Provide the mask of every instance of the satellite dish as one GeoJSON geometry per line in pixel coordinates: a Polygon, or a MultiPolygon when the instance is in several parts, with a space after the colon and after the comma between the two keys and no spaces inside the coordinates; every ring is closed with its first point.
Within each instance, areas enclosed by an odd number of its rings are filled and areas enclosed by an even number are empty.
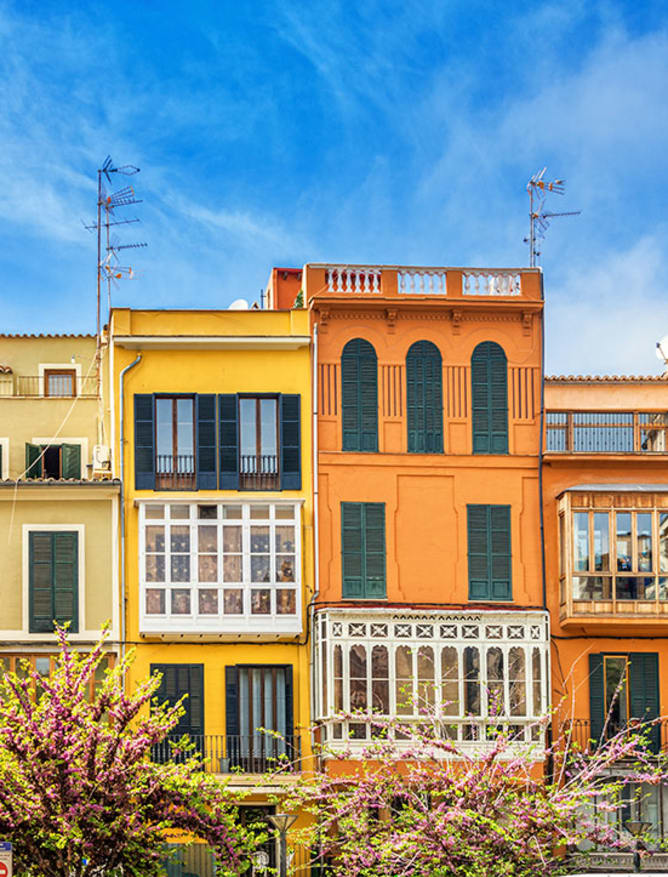
{"type": "Polygon", "coordinates": [[[668,335],[661,338],[656,344],[656,354],[657,358],[665,363],[668,362],[668,335]]]}
{"type": "Polygon", "coordinates": [[[241,298],[233,301],[228,307],[229,310],[249,310],[249,304],[247,300],[241,298]]]}

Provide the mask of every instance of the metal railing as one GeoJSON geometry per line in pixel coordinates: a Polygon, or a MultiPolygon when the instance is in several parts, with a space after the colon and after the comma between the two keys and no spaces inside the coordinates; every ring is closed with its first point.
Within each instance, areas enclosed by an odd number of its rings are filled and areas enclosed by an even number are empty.
{"type": "MultiPolygon", "coordinates": [[[[605,739],[610,739],[628,726],[629,733],[638,733],[647,729],[650,747],[653,752],[668,752],[668,720],[661,719],[652,727],[635,723],[631,720],[627,723],[617,723],[609,721],[605,730],[605,739]]],[[[575,718],[563,722],[559,729],[559,738],[568,740],[571,747],[576,747],[580,752],[587,753],[594,751],[601,741],[592,737],[591,720],[583,718],[575,718]]]]}
{"type": "Polygon", "coordinates": [[[196,479],[195,460],[194,455],[156,455],[156,489],[194,489],[196,479]]]}
{"type": "MultiPolygon", "coordinates": [[[[165,844],[170,853],[163,862],[166,877],[213,877],[217,874],[215,856],[212,849],[203,843],[195,843],[191,845],[179,844],[165,844]]],[[[275,875],[278,859],[278,842],[273,838],[274,830],[269,828],[270,838],[259,848],[260,854],[257,858],[251,857],[251,870],[244,872],[250,877],[275,875]]],[[[290,844],[290,837],[288,834],[288,875],[296,877],[314,877],[325,873],[316,866],[311,864],[312,857],[309,850],[301,846],[296,847],[290,844]]]]}
{"type": "Polygon", "coordinates": [[[169,735],[162,741],[154,746],[152,752],[153,760],[160,763],[172,761],[185,761],[192,753],[201,756],[204,760],[204,770],[209,773],[262,773],[274,771],[293,773],[301,769],[301,739],[297,736],[281,737],[264,732],[251,735],[188,735],[188,741],[191,745],[190,751],[178,746],[184,739],[182,735],[169,735]]]}
{"type": "Polygon", "coordinates": [[[6,375],[0,377],[0,397],[52,398],[63,399],[76,397],[81,398],[97,398],[97,376],[76,376],[71,379],[67,378],[59,382],[53,376],[50,380],[44,376],[6,375]]]}
{"type": "Polygon", "coordinates": [[[278,457],[274,455],[240,455],[239,477],[241,489],[251,489],[265,490],[278,488],[279,484],[278,457]]]}
{"type": "Polygon", "coordinates": [[[591,411],[546,411],[546,433],[545,446],[547,452],[566,453],[599,453],[603,454],[630,453],[668,453],[668,411],[617,411],[613,412],[591,411]]]}

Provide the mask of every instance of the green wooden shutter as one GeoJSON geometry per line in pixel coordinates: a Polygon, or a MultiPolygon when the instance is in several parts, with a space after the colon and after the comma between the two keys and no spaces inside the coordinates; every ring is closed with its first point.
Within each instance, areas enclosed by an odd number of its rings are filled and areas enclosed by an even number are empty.
{"type": "Polygon", "coordinates": [[[363,536],[362,503],[354,503],[346,502],[341,504],[342,546],[342,597],[362,597],[364,593],[363,560],[363,536]]]}
{"type": "Polygon", "coordinates": [[[301,424],[300,409],[301,397],[297,394],[282,394],[279,399],[280,417],[280,458],[281,464],[280,468],[281,490],[301,490],[301,424]]]}
{"type": "Polygon", "coordinates": [[[154,396],[150,394],[135,394],[134,399],[135,429],[135,489],[155,489],[155,448],[154,425],[154,396]]]}
{"type": "Polygon", "coordinates": [[[217,486],[216,407],[216,396],[212,394],[199,394],[195,396],[197,452],[197,486],[199,490],[208,489],[215,490],[217,486]]]}
{"type": "Polygon", "coordinates": [[[467,505],[468,570],[469,574],[469,600],[488,599],[490,590],[489,583],[490,579],[488,541],[488,507],[484,505],[467,505]]]}
{"type": "Polygon", "coordinates": [[[219,399],[220,429],[220,489],[239,490],[239,433],[238,410],[238,394],[220,394],[219,399]]]}
{"type": "Polygon", "coordinates": [[[489,509],[490,585],[490,599],[511,600],[511,533],[510,506],[492,505],[489,509]]]}
{"type": "Polygon", "coordinates": [[[589,654],[589,686],[590,708],[590,738],[596,742],[600,740],[605,722],[606,715],[604,681],[603,654],[589,654]]]}
{"type": "Polygon", "coordinates": [[[377,452],[378,442],[377,358],[373,346],[365,339],[353,339],[345,345],[341,356],[343,450],[354,451],[377,452]]]}
{"type": "Polygon", "coordinates": [[[494,342],[483,342],[475,348],[472,356],[471,365],[473,454],[508,453],[507,361],[503,349],[494,342]]]}
{"type": "Polygon", "coordinates": [[[386,557],[385,534],[385,503],[365,503],[362,507],[365,540],[364,547],[364,559],[365,597],[385,598],[386,594],[386,557]]]}
{"type": "Polygon", "coordinates": [[[54,621],[62,624],[69,622],[71,632],[78,633],[78,533],[67,531],[33,531],[29,535],[29,632],[52,632],[54,621]]]}
{"type": "Polygon", "coordinates": [[[81,468],[81,446],[74,444],[63,444],[61,447],[61,473],[63,479],[79,479],[82,477],[81,468]]]}
{"type": "Polygon", "coordinates": [[[443,453],[443,445],[442,359],[437,347],[429,341],[419,341],[412,345],[408,352],[406,361],[408,451],[412,453],[443,453]]]}
{"type": "MultiPolygon", "coordinates": [[[[239,734],[240,723],[239,720],[239,694],[238,671],[237,666],[225,666],[225,673],[226,699],[226,735],[235,737],[239,734]]],[[[228,751],[230,745],[228,741],[228,751]]]]}
{"type": "Polygon", "coordinates": [[[469,583],[469,600],[510,600],[512,592],[511,562],[512,564],[511,542],[510,505],[467,505],[469,583]]]}
{"type": "Polygon", "coordinates": [[[26,442],[25,451],[25,478],[43,478],[43,460],[41,447],[26,442]]]}
{"type": "MultiPolygon", "coordinates": [[[[294,734],[294,703],[293,680],[293,667],[289,665],[282,669],[285,680],[285,733],[288,740],[288,747],[294,734]]],[[[288,757],[293,758],[296,754],[288,748],[288,757]]]]}
{"type": "MultiPolygon", "coordinates": [[[[630,715],[645,722],[658,718],[659,714],[659,669],[657,653],[630,653],[629,658],[629,695],[630,715]]],[[[659,746],[659,726],[654,726],[649,732],[648,737],[653,751],[658,752],[659,746]]]]}
{"type": "Polygon", "coordinates": [[[342,539],[343,597],[352,598],[385,598],[386,592],[385,504],[381,503],[341,503],[342,539]]]}
{"type": "Polygon", "coordinates": [[[160,704],[166,701],[172,706],[187,694],[183,702],[184,712],[171,734],[176,735],[188,734],[194,737],[200,737],[204,732],[203,664],[151,664],[151,673],[159,672],[163,675],[156,697],[160,704]]]}

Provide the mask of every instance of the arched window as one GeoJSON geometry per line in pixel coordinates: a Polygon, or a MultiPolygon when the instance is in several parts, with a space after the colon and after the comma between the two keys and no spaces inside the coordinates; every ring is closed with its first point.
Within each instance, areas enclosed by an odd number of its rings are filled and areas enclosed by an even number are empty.
{"type": "Polygon", "coordinates": [[[504,351],[496,342],[481,342],[474,350],[471,361],[472,397],[473,454],[497,454],[508,453],[507,359],[504,351]]]}
{"type": "Polygon", "coordinates": [[[443,453],[442,361],[438,348],[430,341],[418,341],[411,346],[406,357],[408,451],[414,453],[443,453]]]}
{"type": "Polygon", "coordinates": [[[354,451],[377,452],[378,448],[377,360],[376,354],[372,345],[366,340],[357,338],[350,341],[344,347],[341,359],[343,440],[342,445],[343,451],[354,451]]]}

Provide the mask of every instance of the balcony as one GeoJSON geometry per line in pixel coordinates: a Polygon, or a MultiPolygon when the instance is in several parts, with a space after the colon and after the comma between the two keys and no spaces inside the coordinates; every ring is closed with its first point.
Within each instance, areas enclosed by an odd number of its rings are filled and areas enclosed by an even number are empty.
{"type": "MultiPolygon", "coordinates": [[[[270,734],[257,733],[253,735],[187,735],[187,739],[194,745],[194,752],[204,758],[204,769],[207,773],[220,774],[236,773],[255,774],[274,772],[293,774],[301,770],[301,739],[297,736],[275,737],[270,734]]],[[[178,744],[184,739],[183,735],[171,735],[153,747],[152,754],[154,762],[184,761],[189,755],[178,748],[178,744]]]]}
{"type": "Polygon", "coordinates": [[[304,272],[304,287],[307,300],[315,296],[340,297],[370,300],[375,298],[382,299],[390,297],[417,298],[443,298],[456,300],[498,297],[512,299],[541,301],[540,269],[502,268],[498,269],[402,266],[306,264],[304,272]]]}
{"type": "Polygon", "coordinates": [[[631,410],[610,412],[600,411],[563,411],[547,410],[546,415],[545,453],[572,454],[652,454],[667,453],[666,433],[668,426],[668,411],[643,411],[631,410]]]}
{"type": "Polygon", "coordinates": [[[59,380],[53,376],[45,383],[44,375],[31,376],[8,374],[0,374],[0,398],[38,398],[65,399],[74,397],[91,399],[97,397],[98,385],[96,376],[78,376],[70,378],[66,376],[59,380]]]}
{"type": "Polygon", "coordinates": [[[239,490],[270,490],[279,489],[280,485],[279,478],[278,459],[277,455],[240,455],[239,490]]]}
{"type": "Polygon", "coordinates": [[[196,485],[195,456],[191,455],[156,455],[156,469],[155,490],[190,490],[195,489],[196,485]]]}
{"type": "MultiPolygon", "coordinates": [[[[592,753],[597,747],[600,741],[592,739],[591,730],[591,721],[587,718],[574,718],[562,723],[560,730],[560,737],[568,740],[571,748],[575,748],[582,753],[592,753]]],[[[668,753],[668,719],[659,719],[651,733],[650,744],[653,752],[668,753]]],[[[624,725],[609,722],[606,731],[605,739],[610,739],[624,729],[624,725]]],[[[628,727],[633,730],[632,721],[628,727]]]]}

